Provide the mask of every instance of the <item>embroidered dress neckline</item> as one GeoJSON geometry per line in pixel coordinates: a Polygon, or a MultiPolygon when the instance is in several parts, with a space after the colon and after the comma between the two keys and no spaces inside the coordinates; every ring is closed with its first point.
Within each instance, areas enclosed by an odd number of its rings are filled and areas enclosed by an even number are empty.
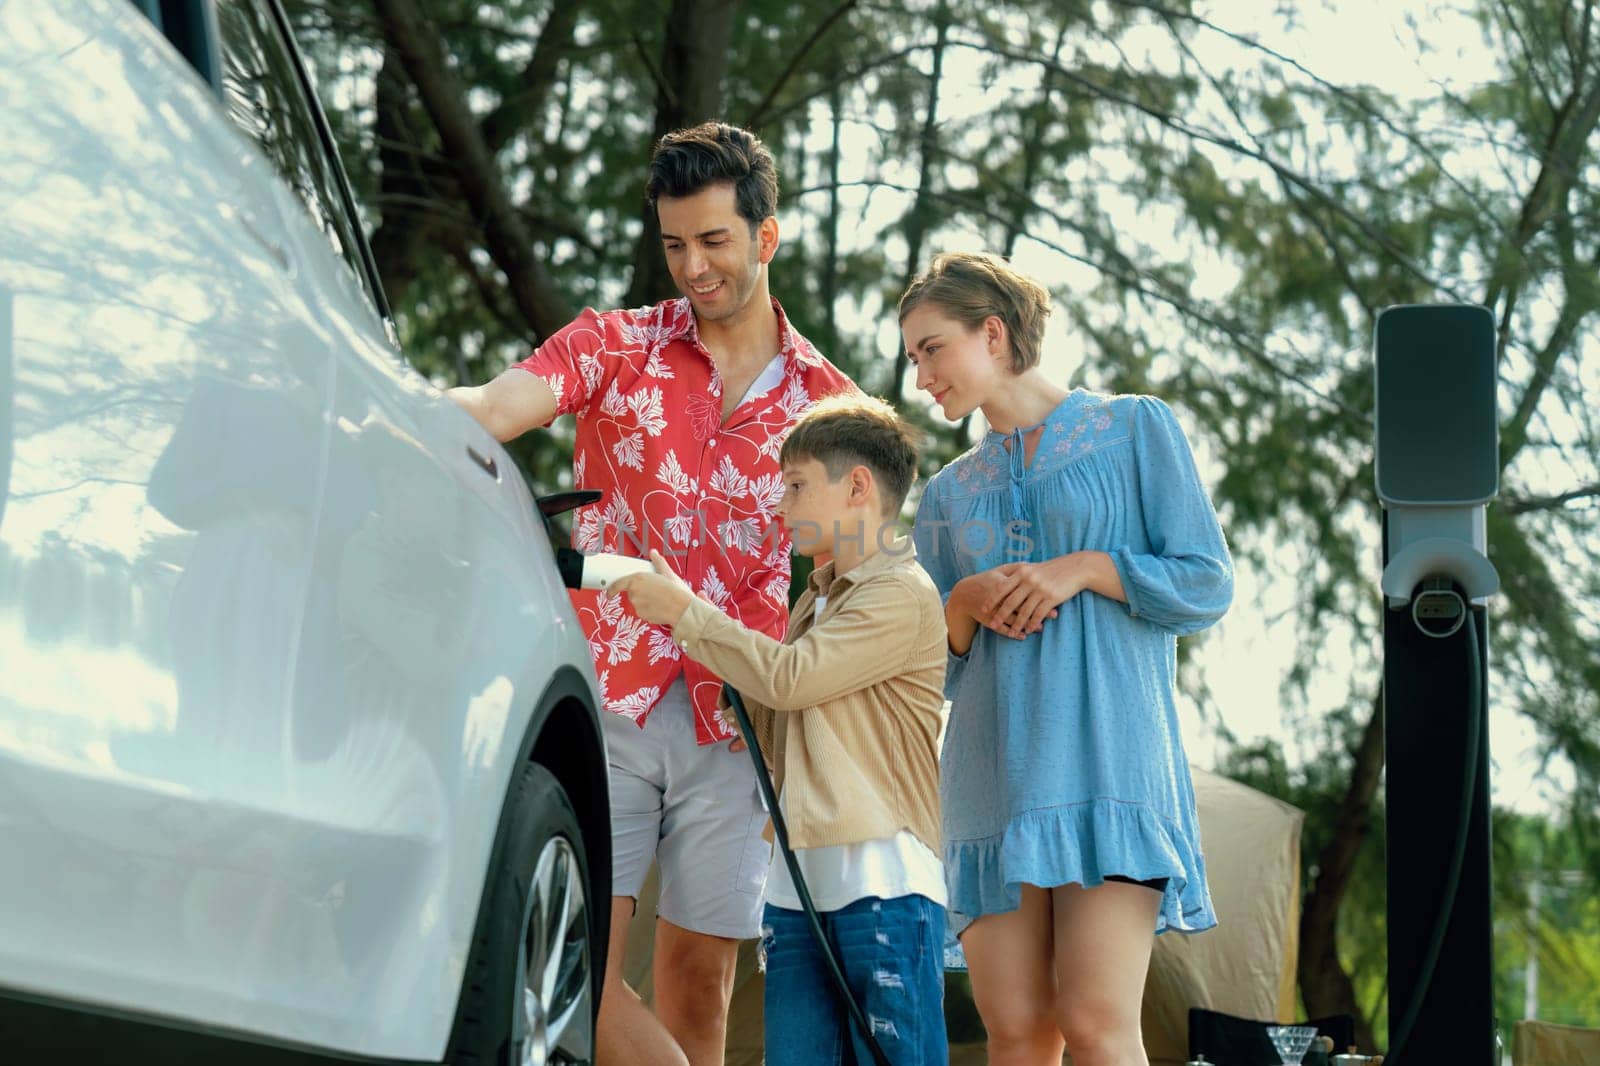
{"type": "Polygon", "coordinates": [[[1010,474],[1014,481],[1021,481],[1034,466],[1044,448],[1051,423],[1085,390],[1074,388],[1040,421],[1030,425],[1016,427],[1009,431],[988,430],[985,437],[985,445],[997,444],[1007,451],[1010,474]],[[1031,457],[1027,455],[1025,437],[1036,430],[1044,429],[1031,457]]]}
{"type": "Polygon", "coordinates": [[[985,441],[989,443],[1003,442],[1011,438],[1017,433],[1026,433],[1047,425],[1065,411],[1069,405],[1081,397],[1089,395],[1089,391],[1082,388],[1070,389],[1060,402],[1046,414],[1044,419],[1031,425],[1019,427],[1011,431],[1001,431],[990,428],[986,433],[985,441]]]}

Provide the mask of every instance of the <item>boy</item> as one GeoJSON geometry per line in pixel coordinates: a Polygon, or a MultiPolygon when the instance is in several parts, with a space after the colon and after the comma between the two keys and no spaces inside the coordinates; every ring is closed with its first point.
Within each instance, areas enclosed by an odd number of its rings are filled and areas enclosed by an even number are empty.
{"type": "MultiPolygon", "coordinates": [[[[892,539],[893,523],[916,473],[917,433],[880,400],[856,396],[825,399],[798,421],[779,452],[785,491],[776,511],[801,555],[832,558],[816,569],[793,611],[784,643],[744,627],[696,596],[653,551],[654,574],[635,575],[615,584],[644,620],[672,628],[673,640],[690,656],[733,685],[746,698],[759,747],[769,763],[802,872],[851,988],[891,1062],[921,1066],[948,1061],[942,1002],[945,886],[940,858],[937,745],[946,659],[946,633],[941,599],[906,538],[892,539]]],[[[766,1063],[791,1066],[872,1061],[818,954],[782,857],[774,854],[768,877],[763,940],[766,969],[766,1063]]]]}

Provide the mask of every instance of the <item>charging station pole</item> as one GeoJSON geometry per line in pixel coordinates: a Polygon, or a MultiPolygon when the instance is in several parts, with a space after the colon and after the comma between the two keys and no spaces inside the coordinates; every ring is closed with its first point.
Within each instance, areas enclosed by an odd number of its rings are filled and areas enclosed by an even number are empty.
{"type": "Polygon", "coordinates": [[[1486,557],[1486,506],[1499,488],[1494,319],[1480,306],[1401,306],[1383,310],[1376,323],[1376,481],[1383,512],[1383,701],[1386,771],[1389,1060],[1396,1066],[1493,1066],[1497,1061],[1493,996],[1487,700],[1487,597],[1498,588],[1498,576],[1486,557]]]}

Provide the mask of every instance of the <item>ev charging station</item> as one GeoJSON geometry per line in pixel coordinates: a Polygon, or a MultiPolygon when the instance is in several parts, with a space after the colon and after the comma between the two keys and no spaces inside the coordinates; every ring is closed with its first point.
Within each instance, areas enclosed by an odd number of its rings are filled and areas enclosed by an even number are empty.
{"type": "Polygon", "coordinates": [[[1486,506],[1498,491],[1495,322],[1489,309],[1473,305],[1414,305],[1387,308],[1377,318],[1375,344],[1376,486],[1383,509],[1383,701],[1386,771],[1389,1060],[1395,1066],[1431,1063],[1476,1066],[1497,1063],[1493,993],[1487,697],[1487,598],[1499,588],[1499,577],[1487,557],[1486,506]]]}

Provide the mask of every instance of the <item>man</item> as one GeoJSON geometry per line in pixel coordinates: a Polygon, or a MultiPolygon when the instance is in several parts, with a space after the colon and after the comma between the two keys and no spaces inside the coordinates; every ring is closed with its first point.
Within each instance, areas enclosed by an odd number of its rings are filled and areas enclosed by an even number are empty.
{"type": "MultiPolygon", "coordinates": [[[[450,394],[502,442],[569,412],[578,415],[573,485],[603,490],[603,500],[579,513],[574,528],[575,548],[642,556],[657,548],[695,591],[744,625],[779,639],[788,625],[789,541],[773,514],[784,493],[777,455],[787,429],[819,398],[855,387],[794,330],[768,290],[768,266],[779,246],[776,175],[771,155],[751,133],[716,122],[668,134],[655,147],[646,191],[658,215],[668,269],[683,298],[631,311],[585,312],[523,361],[483,386],[453,389],[450,394]]],[[[765,821],[746,756],[730,749],[736,730],[718,708],[720,681],[705,668],[685,660],[665,630],[645,624],[618,595],[574,591],[573,604],[586,631],[606,704],[614,851],[612,923],[598,1037],[601,1064],[721,1064],[738,940],[756,935],[769,850],[762,834],[765,821]],[[622,981],[626,929],[652,858],[661,874],[654,961],[656,1017],[622,981]]]]}

